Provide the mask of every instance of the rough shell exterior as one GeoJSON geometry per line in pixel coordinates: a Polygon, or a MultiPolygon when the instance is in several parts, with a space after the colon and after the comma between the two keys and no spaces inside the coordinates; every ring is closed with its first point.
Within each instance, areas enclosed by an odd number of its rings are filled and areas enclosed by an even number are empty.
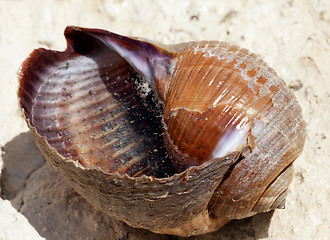
{"type": "MultiPolygon", "coordinates": [[[[301,153],[305,139],[305,126],[298,103],[283,81],[260,58],[244,49],[218,42],[195,42],[159,47],[147,42],[123,37],[101,30],[68,27],[65,32],[69,47],[63,52],[40,49],[35,50],[23,64],[19,75],[20,85],[18,93],[20,104],[25,118],[43,155],[70,182],[74,189],[91,203],[110,215],[134,227],[145,228],[154,232],[188,236],[214,231],[231,219],[237,219],[284,206],[286,190],[292,178],[292,163],[301,153]],[[154,111],[137,94],[135,73],[144,74],[143,65],[133,62],[141,57],[148,60],[154,76],[150,84],[155,88],[164,105],[163,119],[159,115],[159,109],[154,111]],[[120,50],[113,47],[113,42],[120,42],[120,50]],[[121,49],[133,51],[128,57],[121,49]],[[153,126],[153,122],[163,123],[163,127],[153,126]]],[[[144,86],[147,93],[149,86],[144,86]]]]}

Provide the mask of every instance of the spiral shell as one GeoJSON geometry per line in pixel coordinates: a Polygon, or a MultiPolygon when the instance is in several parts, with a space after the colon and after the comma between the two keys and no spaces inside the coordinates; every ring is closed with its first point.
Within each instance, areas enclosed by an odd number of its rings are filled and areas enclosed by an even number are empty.
{"type": "Polygon", "coordinates": [[[20,87],[18,91],[19,103],[27,123],[43,155],[69,181],[73,188],[91,203],[110,215],[134,227],[145,228],[157,233],[164,233],[185,236],[200,234],[216,230],[231,219],[240,219],[277,208],[283,208],[287,188],[293,177],[292,163],[302,152],[306,135],[300,107],[292,93],[281,79],[258,57],[247,50],[221,42],[192,42],[173,45],[156,45],[148,41],[125,37],[104,30],[69,27],[65,30],[68,46],[64,52],[36,49],[23,64],[19,74],[20,87]]]}

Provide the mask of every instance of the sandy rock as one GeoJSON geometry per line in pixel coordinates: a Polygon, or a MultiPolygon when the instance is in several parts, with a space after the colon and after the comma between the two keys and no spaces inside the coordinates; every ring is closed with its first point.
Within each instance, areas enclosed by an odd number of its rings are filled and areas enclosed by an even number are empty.
{"type": "Polygon", "coordinates": [[[8,240],[27,239],[39,240],[46,239],[41,237],[38,233],[31,225],[28,221],[25,216],[20,213],[12,206],[10,201],[1,199],[0,197],[0,239],[8,240]]]}

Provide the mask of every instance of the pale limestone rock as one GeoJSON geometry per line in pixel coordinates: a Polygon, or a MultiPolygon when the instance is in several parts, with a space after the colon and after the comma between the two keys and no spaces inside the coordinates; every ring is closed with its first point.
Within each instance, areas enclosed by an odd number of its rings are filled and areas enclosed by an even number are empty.
{"type": "Polygon", "coordinates": [[[11,205],[10,201],[0,198],[0,239],[7,240],[28,239],[39,240],[46,239],[39,235],[37,231],[32,227],[25,216],[20,213],[11,205]]]}

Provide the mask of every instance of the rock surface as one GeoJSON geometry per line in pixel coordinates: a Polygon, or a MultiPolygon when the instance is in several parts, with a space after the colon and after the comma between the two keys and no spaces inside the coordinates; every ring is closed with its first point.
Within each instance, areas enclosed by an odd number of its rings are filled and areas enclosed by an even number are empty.
{"type": "Polygon", "coordinates": [[[20,115],[16,98],[17,83],[16,72],[21,63],[34,48],[41,47],[62,50],[66,47],[62,31],[68,25],[102,28],[123,34],[142,37],[165,43],[171,43],[194,40],[215,40],[228,41],[246,48],[262,56],[267,63],[274,68],[293,90],[302,106],[304,117],[307,123],[308,135],[303,155],[295,162],[295,177],[290,187],[285,210],[279,210],[238,221],[233,221],[215,233],[187,238],[196,240],[211,239],[328,239],[330,235],[330,164],[330,131],[328,124],[330,117],[330,86],[328,82],[330,77],[330,2],[326,0],[284,1],[226,1],[222,0],[188,1],[135,0],[91,1],[83,0],[79,2],[71,0],[51,1],[8,1],[0,0],[0,102],[0,168],[1,188],[0,211],[0,240],[21,239],[131,239],[184,239],[175,236],[157,235],[144,230],[134,229],[111,219],[90,205],[69,187],[63,179],[42,157],[25,125],[20,115]]]}

